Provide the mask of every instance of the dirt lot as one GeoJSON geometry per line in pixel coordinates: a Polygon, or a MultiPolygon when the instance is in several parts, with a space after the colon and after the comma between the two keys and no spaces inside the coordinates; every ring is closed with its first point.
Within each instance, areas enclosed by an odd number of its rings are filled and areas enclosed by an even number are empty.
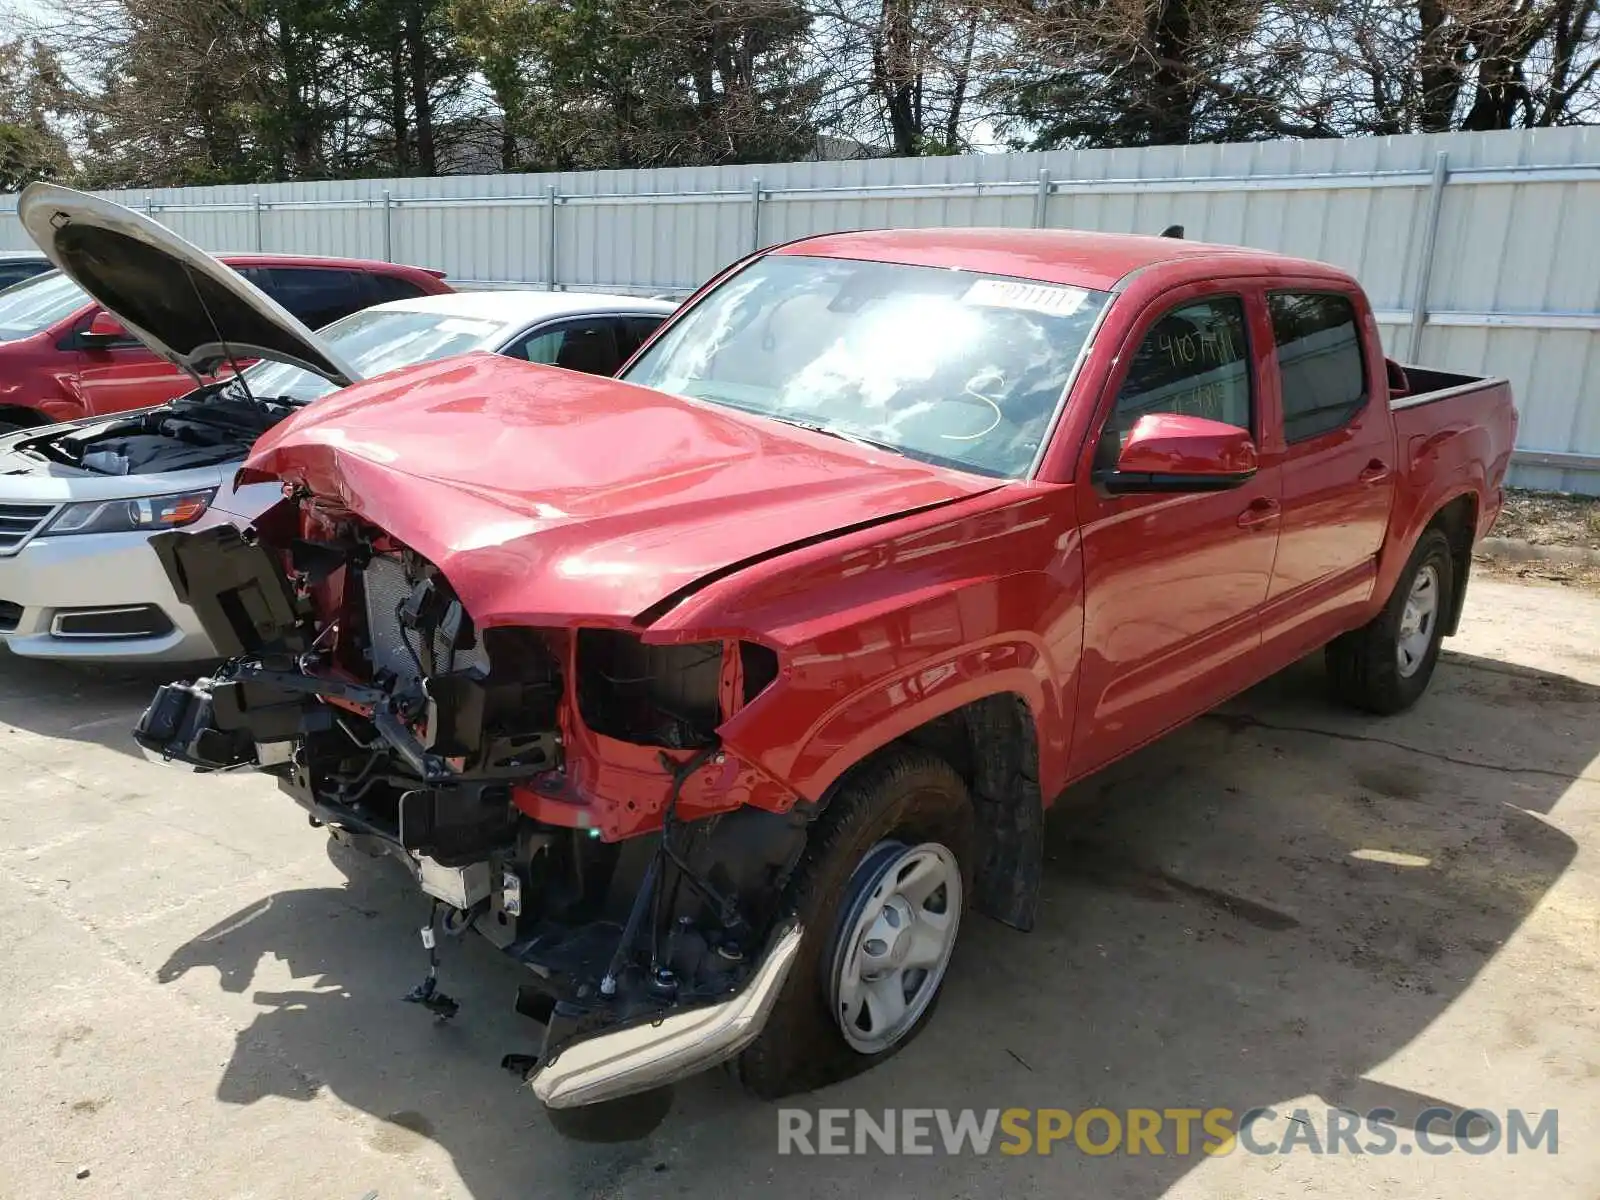
{"type": "Polygon", "coordinates": [[[1559,583],[1600,595],[1600,498],[1508,489],[1505,505],[1493,532],[1494,543],[1510,542],[1497,552],[1478,555],[1479,570],[1496,578],[1559,583]]]}
{"type": "Polygon", "coordinates": [[[1541,545],[1569,546],[1600,550],[1600,498],[1537,491],[1509,490],[1494,532],[1496,536],[1522,540],[1541,545]]]}
{"type": "Polygon", "coordinates": [[[398,999],[421,975],[421,901],[386,867],[333,854],[296,808],[259,778],[199,778],[138,760],[126,735],[151,677],[85,673],[0,660],[0,769],[12,783],[0,807],[0,900],[5,910],[0,1043],[0,1197],[370,1197],[667,1196],[882,1196],[1437,1196],[1595,1200],[1600,1152],[1600,598],[1567,589],[1486,580],[1474,585],[1462,636],[1450,644],[1429,697],[1412,713],[1385,721],[1347,715],[1323,701],[1320,666],[1308,661],[1079,789],[1053,819],[1041,926],[1024,936],[976,919],[963,938],[943,1005],[927,1035],[883,1068],[803,1102],[810,1106],[1274,1107],[1397,1109],[1400,1143],[1390,1156],[1085,1156],[1069,1146],[1046,1158],[778,1158],[775,1109],[745,1100],[721,1075],[681,1087],[673,1116],[649,1141],[605,1148],[562,1142],[499,1058],[533,1046],[510,1002],[518,970],[477,941],[448,945],[445,985],[464,1005],[455,1024],[439,1027],[398,999]],[[1460,1108],[1559,1110],[1559,1152],[1418,1155],[1406,1120],[1433,1102],[1460,1108]]]}

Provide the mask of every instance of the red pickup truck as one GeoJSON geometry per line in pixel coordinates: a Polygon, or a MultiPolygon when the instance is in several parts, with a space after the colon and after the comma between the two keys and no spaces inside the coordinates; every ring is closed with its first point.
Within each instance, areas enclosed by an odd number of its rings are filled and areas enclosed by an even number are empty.
{"type": "MultiPolygon", "coordinates": [[[[287,498],[243,538],[231,528],[157,535],[167,572],[232,659],[207,679],[162,687],[135,735],[152,755],[208,768],[259,766],[337,837],[407,862],[447,930],[474,927],[531,968],[518,1008],[545,1025],[533,1090],[565,1122],[730,1059],[746,1086],[767,1097],[840,1079],[898,1050],[926,1024],[967,909],[1027,929],[1040,891],[1043,813],[1062,789],[1321,646],[1338,699],[1386,714],[1418,700],[1460,615],[1474,543],[1496,520],[1517,418],[1505,383],[1386,362],[1369,302],[1350,275],[1314,262],[1178,240],[1048,231],[920,230],[830,234],[757,253],[711,281],[610,381],[480,355],[432,364],[352,388],[281,423],[258,442],[241,478],[282,483],[287,498]]],[[[455,1011],[432,966],[410,998],[443,1017],[455,1011]]]]}

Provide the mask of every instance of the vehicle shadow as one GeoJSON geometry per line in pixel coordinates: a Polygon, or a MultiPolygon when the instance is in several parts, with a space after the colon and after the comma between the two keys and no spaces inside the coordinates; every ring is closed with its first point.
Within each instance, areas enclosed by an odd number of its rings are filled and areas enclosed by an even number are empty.
{"type": "MultiPolygon", "coordinates": [[[[1310,659],[1074,789],[1052,814],[1040,922],[1027,936],[972,917],[939,1011],[923,1037],[874,1071],[790,1104],[802,1108],[975,1107],[1250,1109],[1310,1095],[1361,1110],[1388,1105],[1402,1125],[1430,1104],[1494,1107],[1494,1095],[1422,1096],[1373,1079],[1378,1068],[1432,1027],[1511,937],[1575,856],[1573,839],[1541,819],[1577,778],[1598,776],[1600,686],[1452,652],[1443,658],[1430,695],[1413,711],[1387,721],[1344,713],[1327,702],[1320,663],[1310,659]]],[[[509,1012],[518,969],[475,938],[449,947],[441,986],[464,1003],[460,1018],[442,1027],[398,1000],[424,969],[414,929],[425,909],[398,870],[335,849],[348,886],[271,894],[175,950],[158,975],[169,986],[209,987],[203,968],[260,1007],[223,1072],[216,1094],[224,1103],[251,1104],[271,1095],[307,1100],[321,1088],[379,1119],[372,1145],[392,1154],[442,1147],[470,1196],[739,1194],[757,1187],[798,1196],[1053,1194],[1159,1197],[1202,1160],[1198,1152],[1090,1157],[1065,1147],[1049,1157],[778,1157],[778,1106],[748,1100],[720,1073],[681,1085],[673,1114],[645,1141],[597,1147],[560,1140],[530,1094],[497,1066],[502,1053],[535,1049],[535,1028],[509,1012]],[[288,990],[252,990],[274,958],[294,981],[288,990]]],[[[1484,1046],[1494,1049],[1515,1031],[1483,1029],[1484,1046]]]]}
{"type": "Polygon", "coordinates": [[[88,742],[138,758],[141,752],[129,733],[157,687],[174,679],[203,676],[209,664],[154,663],[105,665],[58,662],[20,657],[0,648],[0,723],[47,737],[88,742]]]}

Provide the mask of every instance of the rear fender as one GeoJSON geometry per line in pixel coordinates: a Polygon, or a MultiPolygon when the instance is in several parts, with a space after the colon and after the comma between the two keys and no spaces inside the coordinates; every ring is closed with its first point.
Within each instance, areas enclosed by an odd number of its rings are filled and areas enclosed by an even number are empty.
{"type": "MultiPolygon", "coordinates": [[[[1391,594],[1422,533],[1442,509],[1463,496],[1472,496],[1480,519],[1488,506],[1484,501],[1488,491],[1487,466],[1490,449],[1488,432],[1480,428],[1457,427],[1409,438],[1404,449],[1405,475],[1392,512],[1390,531],[1379,557],[1378,585],[1374,590],[1373,609],[1381,608],[1391,594]]],[[[1479,530],[1473,529],[1473,542],[1479,530]]]]}

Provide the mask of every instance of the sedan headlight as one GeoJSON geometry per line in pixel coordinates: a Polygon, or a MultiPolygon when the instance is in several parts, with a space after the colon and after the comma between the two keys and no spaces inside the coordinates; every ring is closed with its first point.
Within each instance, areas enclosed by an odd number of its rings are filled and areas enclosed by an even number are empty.
{"type": "Polygon", "coordinates": [[[216,493],[216,488],[197,491],[133,499],[83,502],[65,505],[40,532],[40,536],[125,532],[179,527],[192,523],[205,513],[216,493]]]}

